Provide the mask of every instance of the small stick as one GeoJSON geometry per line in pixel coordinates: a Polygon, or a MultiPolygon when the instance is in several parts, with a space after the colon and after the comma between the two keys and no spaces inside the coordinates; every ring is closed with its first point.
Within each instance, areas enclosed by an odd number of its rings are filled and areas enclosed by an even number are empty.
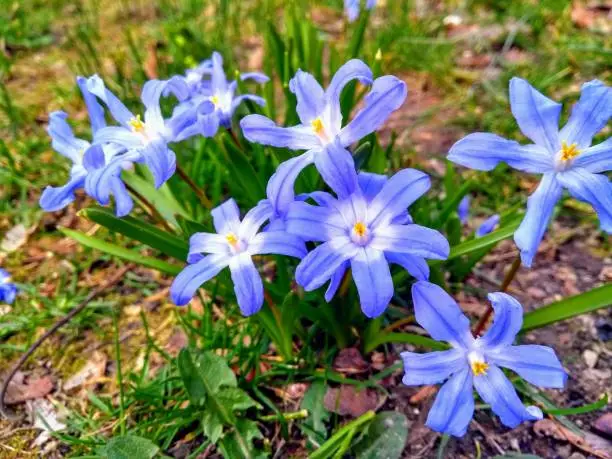
{"type": "Polygon", "coordinates": [[[199,199],[204,206],[208,209],[212,209],[212,203],[204,193],[180,165],[177,164],[176,168],[176,172],[185,183],[192,189],[199,199]]]}
{"type": "Polygon", "coordinates": [[[112,286],[121,280],[127,271],[134,267],[130,264],[125,266],[121,269],[104,284],[98,288],[93,290],[82,302],[57,322],[38,339],[30,347],[21,357],[11,370],[3,383],[0,393],[0,413],[8,420],[15,421],[21,418],[9,410],[5,404],[4,399],[10,383],[16,374],[27,360],[43,342],[55,333],[60,328],[81,312],[90,302],[104,291],[112,286]]]}
{"type": "Polygon", "coordinates": [[[154,219],[164,227],[169,233],[174,233],[174,230],[172,229],[164,218],[150,201],[149,201],[141,194],[129,184],[125,183],[127,189],[131,193],[142,203],[144,208],[150,212],[154,219]]]}

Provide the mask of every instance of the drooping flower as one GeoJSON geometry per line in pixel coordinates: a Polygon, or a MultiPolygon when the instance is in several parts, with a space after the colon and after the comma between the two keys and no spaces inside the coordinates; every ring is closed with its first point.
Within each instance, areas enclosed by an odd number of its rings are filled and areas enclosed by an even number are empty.
{"type": "Polygon", "coordinates": [[[422,354],[410,352],[401,353],[405,372],[403,383],[410,386],[440,383],[446,381],[441,388],[429,413],[426,425],[436,431],[457,436],[463,436],[473,415],[474,409],[473,388],[477,391],[484,402],[488,404],[504,425],[513,428],[525,421],[543,418],[541,410],[534,406],[525,407],[519,398],[512,384],[499,367],[509,368],[530,383],[540,387],[555,388],[564,388],[567,376],[553,349],[538,345],[512,345],[516,335],[521,329],[523,318],[522,306],[512,297],[504,293],[493,293],[488,295],[495,312],[494,322],[482,337],[474,338],[470,330],[469,320],[462,312],[457,304],[442,288],[429,282],[419,281],[412,286],[412,294],[417,322],[435,339],[448,342],[452,349],[422,354]]]}
{"type": "MultiPolygon", "coordinates": [[[[361,2],[361,0],[344,0],[344,8],[349,21],[353,22],[359,17],[361,2]]],[[[377,0],[366,0],[366,9],[370,10],[377,4],[377,0]]]]}
{"type": "Polygon", "coordinates": [[[580,99],[574,107],[566,125],[559,131],[559,118],[562,106],[541,94],[526,81],[515,77],[510,82],[510,103],[512,112],[523,134],[535,143],[525,146],[490,133],[472,133],[456,143],[449,152],[448,159],[464,166],[482,170],[492,170],[502,161],[514,168],[526,172],[543,174],[540,184],[528,200],[526,215],[513,237],[520,250],[523,264],[530,267],[564,187],[576,199],[591,204],[598,215],[602,231],[612,232],[612,184],[604,172],[612,170],[612,137],[597,145],[591,147],[592,139],[608,122],[612,114],[612,89],[596,80],[587,83],[582,86],[580,99]]]}
{"type": "Polygon", "coordinates": [[[465,195],[460,202],[457,209],[458,216],[460,221],[463,226],[468,222],[470,205],[471,200],[470,195],[465,195]]]}
{"type": "Polygon", "coordinates": [[[11,282],[11,278],[10,274],[6,271],[0,267],[0,303],[5,302],[3,303],[12,304],[16,297],[18,290],[17,286],[11,282]]]}
{"type": "Polygon", "coordinates": [[[257,232],[269,216],[266,207],[258,206],[249,211],[241,222],[237,204],[232,198],[211,211],[216,233],[195,233],[190,240],[190,248],[187,261],[188,265],[174,280],[170,292],[173,302],[179,306],[187,304],[201,285],[214,277],[225,267],[229,267],[239,307],[245,316],[253,315],[262,307],[264,298],[264,287],[259,273],[252,259],[253,255],[279,254],[301,258],[306,254],[305,244],[299,237],[283,232],[257,232]]]}
{"type": "Polygon", "coordinates": [[[391,75],[378,78],[372,82],[373,76],[368,66],[360,60],[354,59],[344,64],[335,74],[327,90],[323,89],[311,74],[299,70],[288,86],[297,98],[297,111],[301,124],[291,127],[280,127],[272,120],[260,115],[249,115],[241,120],[242,133],[249,141],[294,150],[308,151],[281,164],[268,182],[267,197],[276,215],[285,216],[288,204],[294,200],[294,184],[300,172],[308,165],[314,163],[325,182],[341,197],[351,194],[354,190],[349,188],[353,182],[344,180],[345,171],[354,170],[354,164],[351,154],[346,148],[377,129],[383,124],[390,114],[401,106],[407,95],[406,83],[391,75]],[[341,91],[351,80],[357,80],[364,84],[373,84],[365,98],[364,106],[349,123],[343,127],[340,100],[341,91]]]}
{"type": "Polygon", "coordinates": [[[352,193],[338,199],[327,193],[317,192],[309,195],[320,205],[316,206],[297,201],[290,205],[286,220],[286,230],[308,241],[322,242],[301,261],[296,270],[296,281],[308,291],[316,289],[330,281],[325,297],[329,302],[336,292],[349,265],[358,290],[362,310],[367,317],[376,317],[383,313],[392,297],[394,288],[388,263],[399,264],[417,279],[428,279],[430,270],[424,258],[445,259],[449,254],[449,245],[445,238],[437,231],[412,223],[406,209],[430,188],[430,181],[428,175],[413,169],[404,169],[388,179],[379,175],[362,173],[358,177],[354,170],[345,177],[353,177],[352,193]]]}
{"type": "MultiPolygon", "coordinates": [[[[195,135],[214,136],[220,127],[229,128],[235,111],[243,101],[249,100],[261,106],[265,105],[265,100],[258,96],[251,94],[236,95],[237,81],[228,82],[223,67],[223,61],[220,53],[214,52],[211,59],[202,63],[198,67],[187,72],[186,76],[182,77],[189,87],[189,96],[174,108],[173,114],[168,123],[175,141],[179,141],[195,135]]],[[[264,83],[270,80],[266,75],[256,72],[249,72],[240,74],[240,81],[252,80],[258,83],[264,83]]]]}
{"type": "MultiPolygon", "coordinates": [[[[40,205],[46,211],[56,211],[62,209],[74,200],[74,192],[78,189],[84,187],[86,177],[88,173],[88,164],[84,156],[89,149],[96,148],[102,156],[103,163],[105,163],[118,153],[118,149],[107,144],[96,147],[92,147],[89,141],[75,137],[71,128],[67,121],[68,115],[62,111],[54,111],[49,116],[49,125],[47,130],[52,140],[52,146],[54,150],[72,161],[69,181],[64,186],[56,187],[48,186],[43,192],[40,199],[40,205]]],[[[106,125],[103,110],[94,96],[86,88],[86,78],[78,76],[76,80],[86,104],[93,134],[106,125]]]]}
{"type": "Polygon", "coordinates": [[[108,204],[112,192],[118,205],[122,203],[121,212],[117,209],[118,215],[122,216],[129,211],[126,200],[129,196],[120,177],[122,171],[129,163],[144,163],[152,173],[155,186],[159,187],[174,174],[176,166],[176,156],[167,143],[172,140],[171,133],[163,116],[160,106],[161,93],[170,92],[182,101],[188,93],[187,85],[181,78],[173,78],[167,81],[151,80],[144,85],[141,96],[145,110],[143,119],[138,115],[134,115],[115,95],[106,88],[102,80],[96,75],[87,79],[87,89],[104,103],[119,126],[105,126],[97,130],[94,135],[94,145],[112,144],[122,154],[117,154],[106,164],[101,167],[102,159],[99,151],[89,150],[86,155],[86,160],[96,166],[95,172],[88,174],[85,185],[86,192],[97,199],[102,204],[108,204]]]}
{"type": "Polygon", "coordinates": [[[486,219],[477,229],[474,235],[478,238],[482,237],[490,233],[499,225],[500,219],[500,215],[494,213],[494,215],[486,219]]]}

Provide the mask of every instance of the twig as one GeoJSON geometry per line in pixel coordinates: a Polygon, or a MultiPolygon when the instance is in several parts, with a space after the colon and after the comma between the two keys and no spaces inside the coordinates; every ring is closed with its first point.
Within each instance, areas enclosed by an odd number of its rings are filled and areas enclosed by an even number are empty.
{"type": "Polygon", "coordinates": [[[212,203],[204,193],[186,172],[182,168],[181,166],[177,164],[176,171],[179,176],[193,191],[197,196],[203,205],[208,209],[212,209],[212,203]]]}
{"type": "Polygon", "coordinates": [[[114,285],[121,280],[127,271],[134,266],[130,264],[125,266],[121,269],[104,284],[98,288],[93,290],[82,302],[57,322],[38,339],[34,342],[13,367],[5,380],[0,391],[0,413],[8,420],[14,421],[18,420],[22,417],[11,412],[7,407],[4,400],[10,383],[16,374],[31,355],[35,352],[37,348],[60,328],[81,312],[94,299],[104,291],[114,285]]]}
{"type": "Polygon", "coordinates": [[[129,184],[125,183],[126,187],[142,204],[144,208],[150,212],[154,220],[161,224],[168,232],[173,233],[174,231],[169,225],[163,216],[159,212],[155,206],[149,201],[140,193],[129,184]]]}

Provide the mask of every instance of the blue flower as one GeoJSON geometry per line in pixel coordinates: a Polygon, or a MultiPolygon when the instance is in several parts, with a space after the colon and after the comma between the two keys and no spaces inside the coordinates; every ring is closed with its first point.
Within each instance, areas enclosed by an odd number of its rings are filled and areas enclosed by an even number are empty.
{"type": "Polygon", "coordinates": [[[350,152],[346,148],[377,129],[383,124],[390,114],[401,106],[407,95],[406,83],[393,76],[383,76],[374,81],[370,91],[365,97],[364,106],[346,126],[342,127],[342,117],[340,103],[340,95],[346,84],[355,79],[365,84],[372,83],[372,71],[362,61],[355,59],[347,62],[336,72],[326,92],[311,74],[298,70],[288,87],[297,97],[297,111],[301,124],[291,127],[280,127],[272,120],[260,115],[249,115],[241,120],[242,133],[249,141],[277,147],[308,151],[303,154],[282,163],[268,182],[267,196],[276,214],[281,215],[286,214],[288,204],[294,200],[294,184],[300,172],[308,165],[314,163],[325,182],[342,198],[353,192],[352,181],[346,181],[344,174],[338,175],[339,171],[354,170],[354,163],[350,152]]]}
{"type": "Polygon", "coordinates": [[[18,289],[15,284],[11,282],[11,278],[10,274],[6,271],[0,268],[0,301],[8,304],[12,304],[14,302],[18,289]]]}
{"type": "MultiPolygon", "coordinates": [[[[344,0],[344,6],[346,14],[350,22],[354,22],[358,17],[360,12],[360,8],[361,0],[344,0]]],[[[366,0],[366,9],[371,10],[376,4],[377,0],[366,0]]]]}
{"type": "Polygon", "coordinates": [[[436,431],[457,436],[464,436],[474,411],[473,388],[500,418],[504,425],[513,428],[524,421],[542,419],[542,412],[535,406],[524,407],[512,384],[499,367],[509,368],[530,383],[540,387],[563,388],[568,377],[552,348],[538,345],[512,345],[516,335],[521,329],[523,318],[522,306],[512,297],[504,293],[491,293],[488,297],[494,307],[495,315],[493,324],[481,338],[474,338],[471,333],[469,320],[450,296],[440,287],[429,282],[419,281],[413,285],[412,291],[416,320],[434,339],[448,342],[453,349],[423,354],[401,352],[405,371],[403,383],[410,386],[415,385],[434,384],[446,381],[441,388],[429,413],[426,425],[436,431]]]}
{"type": "Polygon", "coordinates": [[[139,115],[135,115],[113,94],[105,86],[102,80],[96,75],[87,79],[87,89],[105,103],[113,118],[121,125],[101,127],[94,134],[94,145],[112,144],[121,154],[115,154],[111,160],[104,164],[100,150],[88,150],[84,159],[96,170],[87,175],[85,186],[86,192],[95,198],[102,204],[108,204],[111,192],[115,197],[118,216],[125,215],[131,208],[131,200],[120,177],[122,170],[134,163],[144,163],[152,173],[155,186],[159,187],[174,174],[176,166],[176,154],[167,146],[172,137],[160,109],[160,98],[163,93],[171,92],[181,101],[188,95],[187,85],[183,79],[175,78],[166,81],[150,80],[143,87],[141,98],[145,108],[143,120],[139,115]]]}
{"type": "Polygon", "coordinates": [[[599,217],[601,229],[612,233],[612,184],[604,172],[612,170],[612,137],[597,145],[591,146],[593,136],[605,126],[612,115],[612,89],[596,80],[587,83],[582,86],[580,99],[574,108],[565,126],[559,131],[558,124],[562,106],[544,96],[522,79],[514,78],[510,81],[510,103],[512,112],[523,134],[535,143],[525,146],[490,133],[476,133],[466,136],[451,148],[448,159],[464,166],[482,170],[492,170],[501,162],[505,162],[512,167],[525,172],[543,174],[540,184],[528,200],[525,218],[513,237],[520,250],[523,264],[530,267],[552,215],[555,206],[565,187],[574,198],[591,204],[599,217]]]}
{"type": "MultiPolygon", "coordinates": [[[[67,121],[68,115],[62,111],[54,111],[49,116],[49,125],[47,130],[52,140],[52,146],[54,150],[72,161],[72,165],[70,173],[70,178],[66,184],[60,187],[54,187],[48,186],[43,192],[40,199],[40,205],[46,211],[56,211],[62,209],[74,200],[74,192],[84,186],[88,171],[86,166],[85,153],[92,148],[89,141],[75,137],[71,128],[67,121]]],[[[77,82],[86,104],[93,134],[106,125],[103,110],[93,95],[86,88],[86,79],[82,77],[77,77],[77,82]]],[[[95,149],[100,148],[105,161],[117,153],[117,150],[108,144],[95,149]]]]}
{"type": "Polygon", "coordinates": [[[187,261],[189,265],[175,278],[170,291],[173,302],[178,305],[186,305],[201,285],[217,275],[222,269],[229,266],[238,304],[245,317],[257,313],[263,304],[264,292],[262,280],[252,259],[254,255],[276,254],[302,258],[306,253],[305,244],[299,237],[283,232],[258,232],[263,223],[268,219],[268,209],[264,206],[257,206],[247,213],[241,222],[239,216],[239,210],[235,201],[231,199],[211,211],[216,233],[195,233],[190,240],[190,248],[187,261]]]}
{"type": "Polygon", "coordinates": [[[296,271],[296,281],[309,292],[330,281],[325,297],[327,302],[333,298],[346,270],[350,265],[359,295],[361,307],[365,315],[372,318],[382,314],[392,297],[394,288],[388,263],[399,264],[417,279],[428,279],[429,269],[424,258],[445,259],[449,252],[449,244],[439,232],[412,223],[405,209],[429,189],[430,181],[428,175],[413,169],[404,169],[390,178],[373,174],[361,173],[358,178],[355,172],[342,174],[353,178],[353,193],[337,199],[325,192],[317,192],[309,195],[320,205],[316,206],[297,201],[290,205],[286,221],[287,231],[309,241],[323,242],[300,262],[296,271]]]}
{"type": "Polygon", "coordinates": [[[458,206],[457,211],[460,222],[464,225],[468,222],[470,205],[471,200],[470,195],[465,195],[460,202],[458,206]]]}
{"type": "Polygon", "coordinates": [[[494,213],[494,215],[486,219],[477,229],[474,235],[478,238],[482,237],[490,233],[499,225],[500,219],[500,215],[494,213]]]}
{"type": "MultiPolygon", "coordinates": [[[[223,61],[220,53],[214,52],[211,59],[203,62],[200,66],[187,72],[185,77],[180,77],[187,83],[189,90],[189,96],[174,108],[172,117],[168,123],[175,141],[179,141],[195,135],[202,135],[208,137],[214,136],[220,127],[230,128],[234,112],[243,101],[249,100],[261,106],[265,105],[265,100],[259,96],[248,94],[235,96],[237,81],[228,82],[223,67],[223,61]]],[[[266,75],[256,72],[240,74],[241,81],[252,80],[258,83],[266,83],[269,79],[266,75]]]]}

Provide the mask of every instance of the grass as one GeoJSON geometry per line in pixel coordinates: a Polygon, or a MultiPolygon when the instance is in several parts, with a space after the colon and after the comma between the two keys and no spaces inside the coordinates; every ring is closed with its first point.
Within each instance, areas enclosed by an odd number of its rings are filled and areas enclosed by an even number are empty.
{"type": "MultiPolygon", "coordinates": [[[[0,15],[0,151],[0,229],[2,233],[20,223],[32,231],[27,244],[10,253],[0,252],[0,262],[22,285],[23,293],[10,311],[3,315],[0,327],[0,360],[13,361],[40,333],[79,302],[96,285],[121,263],[116,258],[72,244],[57,230],[61,225],[88,232],[123,247],[144,248],[76,217],[72,209],[52,217],[41,212],[36,201],[45,185],[63,183],[69,164],[52,151],[44,130],[49,110],[67,110],[77,134],[90,135],[83,106],[73,76],[99,73],[123,101],[136,108],[138,92],[146,79],[182,73],[218,49],[229,67],[237,70],[259,65],[285,83],[290,73],[275,66],[282,60],[271,57],[282,48],[267,33],[269,20],[279,29],[285,50],[299,48],[295,40],[301,32],[325,51],[325,66],[320,66],[318,49],[306,49],[287,66],[293,70],[303,63],[328,75],[351,45],[352,31],[342,17],[339,0],[322,2],[263,0],[242,1],[162,0],[153,3],[100,0],[38,2],[17,2],[0,15]],[[315,26],[303,26],[305,16],[313,19],[315,26]],[[264,59],[256,58],[263,46],[264,59]]],[[[309,318],[286,336],[275,336],[274,324],[291,322],[284,294],[272,291],[278,310],[266,308],[258,320],[243,319],[227,292],[230,276],[222,276],[205,298],[184,309],[176,309],[160,291],[169,285],[168,277],[142,268],[126,276],[121,288],[90,304],[87,309],[36,354],[32,368],[45,361],[62,380],[75,373],[87,360],[87,353],[98,347],[109,357],[108,377],[72,397],[59,392],[58,400],[69,407],[68,430],[57,435],[68,455],[103,455],[109,437],[126,433],[148,439],[164,451],[185,447],[193,459],[210,447],[203,433],[202,407],[185,386],[172,337],[179,331],[189,349],[216,349],[238,376],[240,389],[247,391],[259,406],[238,411],[241,418],[258,420],[257,430],[264,438],[255,442],[261,452],[272,455],[278,445],[268,439],[277,437],[289,444],[308,437],[310,446],[329,437],[344,420],[334,415],[325,423],[321,412],[307,422],[286,420],[283,414],[305,408],[277,395],[292,382],[333,381],[359,385],[365,382],[330,371],[339,343],[355,342],[357,330],[367,326],[359,312],[344,317],[338,309],[327,311],[311,306],[309,318]],[[344,331],[340,325],[347,320],[353,324],[344,331]],[[291,359],[278,359],[281,353],[293,354],[291,359]]],[[[411,90],[409,98],[432,94],[427,113],[419,113],[415,127],[403,124],[399,131],[451,125],[457,132],[489,131],[513,138],[522,139],[508,110],[507,89],[509,78],[519,74],[557,100],[573,103],[580,83],[595,78],[610,80],[610,53],[605,34],[575,26],[569,2],[442,2],[432,9],[417,1],[394,1],[374,10],[360,56],[372,64],[378,50],[382,50],[382,73],[396,73],[423,83],[411,90]],[[491,59],[487,65],[458,65],[467,50],[491,59]],[[448,15],[458,15],[463,21],[451,34],[448,15]],[[438,107],[451,107],[440,121],[436,119],[438,107]]],[[[231,179],[222,143],[196,139],[177,148],[177,154],[188,162],[191,175],[216,203],[229,194],[240,196],[245,207],[259,198],[231,179]]],[[[524,202],[524,190],[533,185],[501,168],[490,174],[472,173],[478,214],[509,211],[524,202]]],[[[175,177],[167,187],[183,198],[179,204],[193,221],[181,224],[185,236],[190,233],[185,225],[210,225],[209,217],[189,190],[175,177]]],[[[397,168],[416,163],[425,164],[411,136],[392,151],[391,163],[397,168]]],[[[252,156],[267,159],[254,167],[257,173],[267,178],[279,152],[260,148],[252,156]]],[[[273,108],[278,118],[296,116],[282,102],[283,85],[278,85],[273,108]]],[[[431,219],[443,204],[437,201],[415,208],[415,219],[431,219]]],[[[322,301],[320,293],[308,293],[299,300],[312,306],[322,301]]],[[[279,283],[286,281],[290,267],[277,260],[279,283]]],[[[240,428],[223,426],[227,438],[239,438],[240,428]]],[[[401,287],[394,302],[408,304],[407,289],[401,287]]],[[[447,183],[447,196],[461,183],[457,175],[447,183]]],[[[318,394],[310,393],[310,413],[317,413],[318,394]]],[[[354,287],[347,291],[347,302],[356,304],[354,287]]],[[[389,320],[404,317],[392,309],[389,320]]],[[[147,218],[143,208],[136,215],[147,218]]],[[[152,257],[159,253],[144,249],[152,257]]]]}

